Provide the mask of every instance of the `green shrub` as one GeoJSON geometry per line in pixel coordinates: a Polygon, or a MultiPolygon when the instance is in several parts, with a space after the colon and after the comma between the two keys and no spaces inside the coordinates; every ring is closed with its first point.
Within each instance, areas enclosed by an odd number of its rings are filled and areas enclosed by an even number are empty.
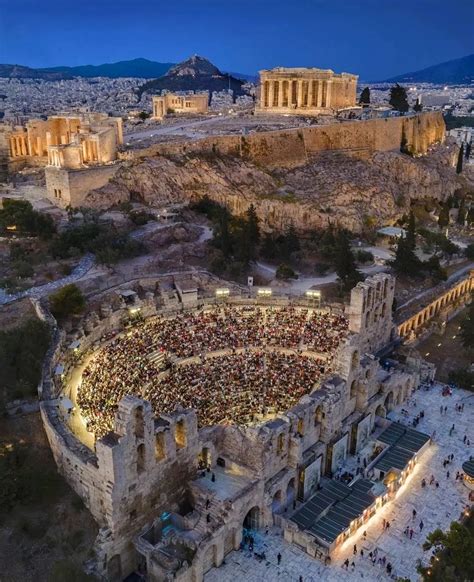
{"type": "Polygon", "coordinates": [[[299,277],[298,276],[295,272],[289,265],[285,264],[280,264],[277,269],[276,272],[276,278],[279,279],[283,280],[296,279],[299,277]]]}
{"type": "Polygon", "coordinates": [[[79,288],[74,284],[68,284],[49,296],[49,300],[52,314],[59,320],[61,320],[71,315],[76,315],[81,313],[84,309],[86,303],[83,295],[79,288]]]}

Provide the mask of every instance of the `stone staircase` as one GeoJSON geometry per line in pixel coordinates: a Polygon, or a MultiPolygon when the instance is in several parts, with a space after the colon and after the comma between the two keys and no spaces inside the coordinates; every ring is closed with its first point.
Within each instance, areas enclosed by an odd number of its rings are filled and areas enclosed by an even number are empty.
{"type": "Polygon", "coordinates": [[[201,515],[193,531],[200,537],[206,537],[210,531],[214,530],[225,522],[230,509],[230,505],[228,501],[220,499],[216,496],[215,492],[204,490],[199,486],[192,482],[190,486],[192,495],[194,502],[194,509],[201,515]],[[207,515],[210,515],[210,522],[207,521],[207,515]],[[209,507],[206,508],[207,501],[209,501],[209,507]]]}

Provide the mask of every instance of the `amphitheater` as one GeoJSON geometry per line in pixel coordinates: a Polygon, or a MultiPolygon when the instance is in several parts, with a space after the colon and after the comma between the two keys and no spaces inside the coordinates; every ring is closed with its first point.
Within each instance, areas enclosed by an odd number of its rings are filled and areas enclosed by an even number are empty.
{"type": "MultiPolygon", "coordinates": [[[[399,338],[391,317],[395,280],[388,275],[379,274],[355,286],[345,310],[317,307],[308,300],[229,297],[222,302],[196,298],[194,304],[169,303],[160,291],[148,291],[140,299],[135,292],[123,292],[118,303],[107,298],[77,326],[75,339],[56,327],[54,346],[45,367],[41,389],[41,411],[46,431],[58,468],[85,502],[100,527],[91,570],[108,580],[122,580],[135,571],[149,580],[199,581],[254,532],[271,525],[280,525],[287,541],[296,543],[314,557],[324,558],[366,520],[366,512],[341,531],[332,545],[295,529],[287,518],[315,495],[323,483],[331,483],[348,456],[360,452],[375,431],[390,424],[385,414],[409,397],[420,382],[420,365],[391,363],[389,370],[380,364],[379,355],[399,338]]],[[[55,326],[55,322],[40,303],[37,310],[55,326]]]]}

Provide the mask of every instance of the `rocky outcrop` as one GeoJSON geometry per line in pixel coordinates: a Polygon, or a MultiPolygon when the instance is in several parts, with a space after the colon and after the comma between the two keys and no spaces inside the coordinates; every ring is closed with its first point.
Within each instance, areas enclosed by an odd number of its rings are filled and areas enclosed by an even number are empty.
{"type": "Polygon", "coordinates": [[[305,165],[292,168],[267,169],[236,157],[207,154],[176,155],[167,157],[161,156],[125,163],[107,186],[90,194],[87,200],[88,205],[105,208],[115,203],[132,198],[156,206],[198,199],[206,195],[228,207],[235,214],[242,214],[253,203],[264,225],[279,229],[292,222],[297,228],[303,229],[324,226],[331,222],[358,232],[367,221],[380,225],[397,218],[408,209],[411,200],[423,198],[446,199],[459,186],[454,167],[458,149],[453,145],[438,145],[425,156],[415,158],[393,151],[375,153],[367,159],[359,159],[341,152],[324,152],[310,157],[305,165]]]}

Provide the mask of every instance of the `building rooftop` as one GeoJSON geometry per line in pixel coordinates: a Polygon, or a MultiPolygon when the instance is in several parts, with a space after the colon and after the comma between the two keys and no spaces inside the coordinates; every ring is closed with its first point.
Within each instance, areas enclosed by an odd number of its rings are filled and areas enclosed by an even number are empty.
{"type": "Polygon", "coordinates": [[[380,434],[377,440],[388,445],[387,450],[375,464],[374,468],[386,472],[393,469],[403,470],[412,458],[430,439],[429,435],[422,433],[398,423],[394,422],[380,434]]]}
{"type": "Polygon", "coordinates": [[[374,485],[372,481],[365,479],[360,479],[350,486],[335,480],[331,480],[319,491],[306,502],[290,519],[301,529],[305,530],[324,541],[328,543],[332,543],[344,531],[350,527],[351,522],[361,516],[365,510],[374,503],[375,497],[372,492],[374,485]]]}

